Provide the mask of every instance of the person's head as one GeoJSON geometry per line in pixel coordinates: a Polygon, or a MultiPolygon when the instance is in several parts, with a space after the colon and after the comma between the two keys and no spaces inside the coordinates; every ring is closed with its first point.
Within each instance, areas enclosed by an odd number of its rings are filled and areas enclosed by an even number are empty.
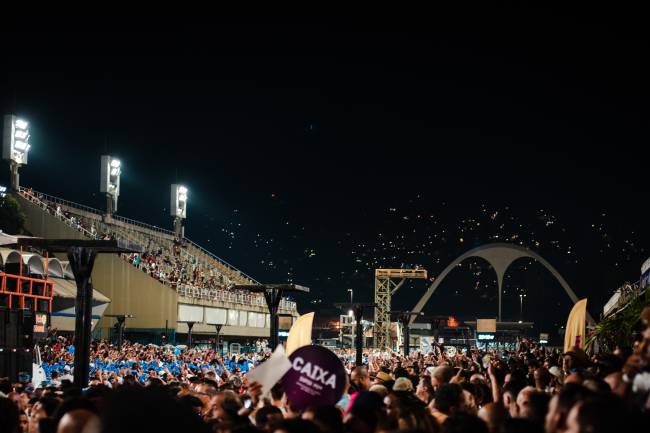
{"type": "Polygon", "coordinates": [[[7,398],[0,397],[0,431],[3,432],[14,433],[18,433],[20,424],[19,415],[19,410],[14,402],[7,398]]]}
{"type": "Polygon", "coordinates": [[[590,395],[590,391],[580,385],[574,384],[570,384],[563,387],[559,394],[555,395],[551,398],[545,420],[545,429],[547,433],[553,433],[566,430],[567,416],[572,407],[579,401],[590,395]]]}
{"type": "Polygon", "coordinates": [[[229,423],[235,421],[238,416],[238,412],[243,406],[241,401],[236,393],[230,390],[226,390],[218,393],[210,399],[207,410],[205,414],[207,418],[229,423]]]}
{"type": "Polygon", "coordinates": [[[477,407],[481,407],[493,401],[493,397],[492,392],[490,388],[486,383],[482,382],[473,382],[472,384],[475,390],[475,398],[477,407]]]}
{"type": "Polygon", "coordinates": [[[551,375],[545,367],[538,367],[533,374],[534,379],[536,388],[541,391],[545,391],[548,386],[550,385],[551,381],[551,375]]]}
{"type": "Polygon", "coordinates": [[[145,431],[160,433],[176,433],[180,431],[205,432],[207,428],[190,408],[159,388],[126,387],[119,389],[110,396],[106,408],[102,412],[102,433],[141,433],[145,431]]]}
{"type": "Polygon", "coordinates": [[[19,432],[22,433],[28,433],[29,422],[28,419],[27,414],[24,412],[20,412],[19,415],[19,432]]]}
{"type": "Polygon", "coordinates": [[[426,405],[434,398],[435,392],[431,383],[431,379],[427,376],[421,376],[416,389],[416,396],[422,400],[426,405]]]}
{"type": "Polygon", "coordinates": [[[397,421],[397,426],[400,431],[432,431],[437,425],[435,419],[433,418],[423,402],[410,392],[402,392],[398,391],[390,394],[388,412],[391,417],[397,421]]]}
{"type": "Polygon", "coordinates": [[[389,382],[393,380],[389,373],[388,373],[384,371],[378,371],[372,379],[373,384],[380,384],[386,386],[387,386],[386,383],[389,382]]]}
{"type": "Polygon", "coordinates": [[[375,384],[370,387],[369,391],[378,394],[382,399],[388,394],[388,390],[384,385],[380,384],[375,384]]]}
{"type": "Polygon", "coordinates": [[[90,422],[99,425],[99,418],[91,411],[84,409],[77,409],[66,412],[58,423],[57,433],[82,433],[90,422]]]}
{"type": "Polygon", "coordinates": [[[445,365],[436,367],[432,372],[431,377],[431,383],[434,389],[437,389],[440,385],[448,384],[454,375],[454,371],[452,367],[445,365]]]}
{"type": "Polygon", "coordinates": [[[257,427],[261,430],[265,432],[270,432],[273,425],[282,420],[283,416],[282,411],[276,406],[269,405],[261,408],[256,411],[255,416],[255,423],[257,427]]]}
{"type": "Polygon", "coordinates": [[[463,412],[459,412],[451,415],[446,419],[442,425],[441,432],[444,433],[487,433],[489,432],[487,424],[477,416],[463,412]]]}
{"type": "Polygon", "coordinates": [[[478,411],[478,415],[487,425],[490,433],[498,433],[504,420],[506,417],[506,411],[503,406],[499,403],[490,402],[485,405],[478,411]]]}
{"type": "Polygon", "coordinates": [[[463,388],[463,410],[468,413],[476,416],[478,409],[476,401],[476,389],[474,385],[468,383],[464,383],[460,386],[463,388]]]}
{"type": "Polygon", "coordinates": [[[194,390],[197,394],[206,396],[211,398],[215,396],[218,391],[218,387],[217,383],[209,379],[203,379],[194,386],[194,390]]]}
{"type": "Polygon", "coordinates": [[[284,390],[283,386],[281,382],[278,382],[277,384],[272,387],[270,393],[271,397],[271,401],[274,406],[280,407],[282,403],[281,403],[284,392],[284,390]]]}
{"type": "Polygon", "coordinates": [[[630,431],[625,427],[630,420],[626,417],[624,403],[618,398],[612,395],[602,396],[594,396],[578,402],[572,407],[568,414],[566,424],[566,433],[604,433],[630,431]]]}
{"type": "Polygon", "coordinates": [[[463,407],[464,403],[463,389],[460,385],[447,383],[438,387],[434,402],[434,407],[440,412],[449,415],[459,410],[463,407]]]}
{"type": "Polygon", "coordinates": [[[575,348],[563,354],[563,369],[567,374],[574,371],[581,370],[587,367],[588,363],[588,358],[586,354],[582,349],[575,348]]]}
{"type": "Polygon", "coordinates": [[[608,384],[612,392],[622,398],[626,396],[628,389],[627,385],[623,378],[623,372],[616,372],[612,373],[605,377],[604,381],[608,384]]]}
{"type": "Polygon", "coordinates": [[[413,392],[414,388],[412,383],[409,379],[404,377],[399,377],[395,382],[393,386],[393,391],[404,392],[413,392]]]}
{"type": "Polygon", "coordinates": [[[514,377],[504,385],[503,390],[503,404],[505,409],[509,412],[510,416],[514,418],[517,417],[518,411],[516,401],[517,397],[519,393],[525,386],[525,382],[516,377],[514,377]]]}
{"type": "Polygon", "coordinates": [[[341,411],[334,406],[315,406],[306,409],[302,415],[303,419],[313,422],[319,429],[321,433],[338,433],[343,431],[343,421],[341,411]]]}
{"type": "Polygon", "coordinates": [[[203,408],[205,404],[201,399],[192,395],[186,394],[179,397],[179,402],[188,408],[197,415],[201,415],[203,408]]]}
{"type": "Polygon", "coordinates": [[[371,384],[370,377],[366,368],[362,366],[358,366],[352,371],[351,376],[351,383],[355,386],[357,391],[365,391],[369,389],[371,384]]]}
{"type": "Polygon", "coordinates": [[[518,417],[528,419],[540,425],[543,425],[545,416],[548,410],[549,396],[545,393],[537,390],[531,387],[525,387],[520,393],[517,399],[518,417]]]}

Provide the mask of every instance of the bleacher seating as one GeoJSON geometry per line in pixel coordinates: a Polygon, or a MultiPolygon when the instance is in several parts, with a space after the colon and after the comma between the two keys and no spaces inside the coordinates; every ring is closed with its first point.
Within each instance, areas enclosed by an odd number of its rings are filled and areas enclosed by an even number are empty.
{"type": "MultiPolygon", "coordinates": [[[[177,239],[171,231],[115,215],[108,218],[99,210],[28,189],[22,188],[18,192],[25,198],[91,239],[120,239],[135,243],[143,247],[146,253],[122,255],[123,259],[162,283],[171,287],[183,296],[246,305],[266,306],[266,302],[261,294],[254,294],[244,290],[235,290],[229,287],[235,284],[256,284],[255,280],[186,238],[177,239]]],[[[281,307],[295,311],[295,303],[283,298],[281,307]]]]}

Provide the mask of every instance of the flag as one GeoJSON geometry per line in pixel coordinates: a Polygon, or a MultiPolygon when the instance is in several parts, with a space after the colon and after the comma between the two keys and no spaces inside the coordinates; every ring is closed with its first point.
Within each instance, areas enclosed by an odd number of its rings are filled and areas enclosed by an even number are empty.
{"type": "Polygon", "coordinates": [[[564,348],[564,352],[567,352],[574,348],[584,349],[585,345],[585,337],[586,333],[585,329],[586,313],[587,299],[583,299],[575,303],[569,315],[567,322],[565,333],[564,348]]]}
{"type": "Polygon", "coordinates": [[[311,344],[311,340],[313,320],[315,312],[311,312],[300,316],[293,324],[289,332],[286,345],[286,356],[290,356],[292,352],[301,347],[306,346],[311,344]]]}

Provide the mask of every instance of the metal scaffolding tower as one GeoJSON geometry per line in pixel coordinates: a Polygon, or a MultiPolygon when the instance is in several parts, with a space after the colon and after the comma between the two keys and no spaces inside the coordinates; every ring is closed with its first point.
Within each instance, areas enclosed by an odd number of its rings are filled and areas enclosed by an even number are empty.
{"type": "Polygon", "coordinates": [[[375,269],[375,315],[374,344],[376,348],[384,349],[390,347],[390,328],[391,320],[390,316],[392,295],[400,288],[406,279],[427,279],[427,271],[423,269],[375,269]]]}

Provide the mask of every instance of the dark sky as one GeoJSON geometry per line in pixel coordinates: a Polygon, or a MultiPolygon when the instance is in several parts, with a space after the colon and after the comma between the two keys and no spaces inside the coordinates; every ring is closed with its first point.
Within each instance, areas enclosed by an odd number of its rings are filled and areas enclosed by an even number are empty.
{"type": "MultiPolygon", "coordinates": [[[[104,205],[98,192],[100,155],[106,152],[123,159],[123,172],[119,214],[171,229],[169,184],[177,181],[189,186],[190,198],[186,235],[257,279],[270,282],[292,280],[312,287],[312,294],[301,302],[302,311],[345,300],[350,287],[358,300],[372,300],[373,268],[421,265],[434,276],[466,249],[492,241],[508,241],[534,248],[556,266],[580,297],[589,297],[589,309],[596,315],[615,287],[627,280],[637,280],[641,263],[649,254],[647,214],[649,139],[648,41],[641,23],[539,10],[477,12],[475,16],[439,16],[408,19],[218,17],[113,19],[101,22],[89,19],[34,19],[28,31],[1,30],[10,48],[2,57],[2,104],[5,112],[15,112],[31,121],[32,143],[29,165],[20,170],[23,185],[98,208],[104,205]]],[[[512,267],[505,284],[504,319],[519,319],[518,289],[527,294],[523,318],[538,321],[542,330],[555,331],[571,307],[560,287],[540,265],[521,260],[512,267]]],[[[484,262],[474,260],[450,274],[425,310],[467,318],[493,316],[496,312],[496,277],[484,262]]],[[[421,281],[406,285],[392,306],[403,309],[412,307],[428,285],[421,281]]]]}

